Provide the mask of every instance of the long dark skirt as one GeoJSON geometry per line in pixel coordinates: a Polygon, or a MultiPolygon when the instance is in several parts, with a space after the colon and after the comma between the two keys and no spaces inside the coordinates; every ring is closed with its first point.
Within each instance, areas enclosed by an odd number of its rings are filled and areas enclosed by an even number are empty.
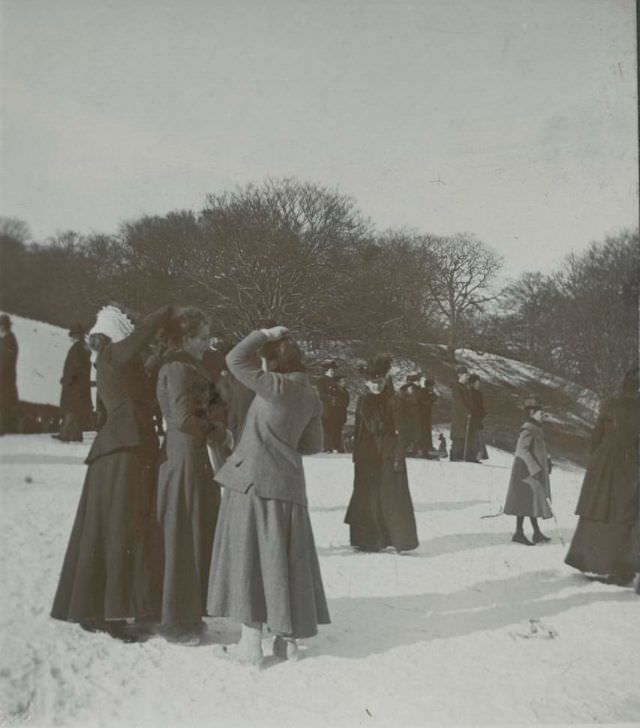
{"type": "Polygon", "coordinates": [[[154,512],[156,473],[156,459],[140,448],[132,448],[104,455],[89,465],[63,565],[51,614],[53,618],[70,621],[94,621],[131,618],[153,618],[159,615],[160,595],[161,539],[154,512]]]}
{"type": "Polygon", "coordinates": [[[565,559],[565,563],[583,572],[604,576],[609,575],[632,575],[634,571],[638,569],[637,557],[638,541],[638,526],[633,524],[610,523],[592,520],[580,516],[569,550],[565,559]]]}
{"type": "Polygon", "coordinates": [[[406,551],[418,548],[418,539],[414,512],[405,466],[400,473],[394,471],[391,463],[382,463],[369,462],[355,465],[354,491],[345,518],[350,527],[350,543],[357,548],[367,551],[379,551],[387,547],[393,547],[399,551],[406,551]]]}
{"type": "Polygon", "coordinates": [[[214,542],[208,601],[208,613],[213,617],[227,617],[241,624],[266,623],[273,633],[300,638],[312,637],[317,633],[319,624],[329,624],[330,620],[308,510],[305,506],[256,496],[252,489],[247,493],[226,489],[223,496],[214,542]]]}
{"type": "Polygon", "coordinates": [[[164,549],[164,560],[161,622],[166,626],[170,625],[188,627],[198,623],[206,613],[206,604],[212,548],[219,503],[219,487],[215,482],[205,445],[197,446],[189,435],[169,430],[167,437],[167,459],[161,464],[159,473],[157,514],[163,531],[164,549]]]}

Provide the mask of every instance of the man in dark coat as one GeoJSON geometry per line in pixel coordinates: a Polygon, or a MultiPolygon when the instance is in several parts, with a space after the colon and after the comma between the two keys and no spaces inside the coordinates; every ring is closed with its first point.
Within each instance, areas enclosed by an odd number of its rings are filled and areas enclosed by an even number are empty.
{"type": "Polygon", "coordinates": [[[482,448],[481,439],[481,433],[486,413],[482,392],[480,389],[480,377],[476,374],[471,374],[468,379],[468,385],[470,404],[468,434],[465,443],[465,448],[464,457],[465,461],[479,463],[480,461],[479,456],[482,448]]]}
{"type": "Polygon", "coordinates": [[[0,314],[0,435],[17,431],[18,400],[17,383],[17,368],[18,346],[16,338],[12,331],[12,323],[10,317],[5,314],[0,314]]]}
{"type": "Polygon", "coordinates": [[[438,459],[439,455],[435,449],[433,444],[432,433],[432,426],[433,408],[438,396],[434,391],[434,381],[422,374],[419,379],[420,385],[419,393],[420,397],[420,412],[422,431],[421,449],[425,458],[432,459],[438,459]]]}
{"type": "Polygon", "coordinates": [[[81,442],[83,438],[83,429],[88,425],[92,411],[92,404],[90,386],[91,367],[90,352],[85,340],[85,333],[81,325],[76,325],[69,332],[70,337],[74,342],[68,352],[65,362],[61,382],[62,388],[60,406],[63,421],[60,433],[52,437],[65,442],[81,442]]]}
{"type": "Polygon", "coordinates": [[[468,371],[466,367],[462,366],[456,368],[457,380],[451,387],[452,399],[452,407],[450,437],[451,438],[450,461],[459,461],[464,460],[465,448],[465,444],[468,437],[471,408],[470,395],[469,388],[467,387],[468,371]]]}
{"type": "Polygon", "coordinates": [[[333,361],[328,361],[321,364],[325,374],[317,381],[317,389],[323,408],[322,422],[323,420],[325,452],[343,452],[342,435],[342,429],[344,414],[344,391],[339,386],[337,376],[337,363],[333,361]]]}

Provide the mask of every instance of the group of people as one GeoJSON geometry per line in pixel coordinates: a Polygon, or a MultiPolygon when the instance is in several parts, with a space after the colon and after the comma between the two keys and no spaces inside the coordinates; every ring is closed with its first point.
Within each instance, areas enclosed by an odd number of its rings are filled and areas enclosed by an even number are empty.
{"type": "MultiPolygon", "coordinates": [[[[226,617],[242,625],[240,642],[225,651],[244,662],[261,663],[265,625],[273,636],[273,655],[285,660],[297,657],[297,639],[312,636],[330,620],[308,509],[302,455],[342,448],[341,435],[350,397],[331,361],[315,389],[307,372],[301,350],[284,327],[269,322],[236,344],[217,367],[210,363],[211,328],[199,309],[164,307],[142,319],[114,304],[101,309],[85,343],[85,332],[75,327],[62,379],[65,414],[60,440],[82,439],[82,415],[87,411],[87,381],[94,370],[101,416],[98,431],[87,457],[87,471],[53,603],[52,616],[130,642],[158,632],[175,641],[200,643],[205,627],[203,616],[226,617]]],[[[364,392],[357,397],[353,441],[354,483],[345,518],[353,548],[366,552],[407,552],[419,545],[407,474],[406,455],[436,456],[431,439],[431,409],[436,398],[431,381],[419,373],[409,376],[396,393],[390,374],[391,356],[378,354],[362,370],[364,392]]],[[[626,377],[621,394],[605,405],[594,434],[591,456],[577,510],[580,517],[566,563],[617,584],[627,583],[640,568],[638,452],[640,405],[637,369],[626,377]]],[[[532,397],[526,403],[503,513],[517,517],[513,542],[528,546],[549,541],[537,521],[553,517],[542,403],[532,397]],[[523,531],[526,517],[534,529],[530,540],[523,531]]],[[[461,366],[454,386],[451,459],[476,462],[483,456],[482,423],[485,413],[478,379],[461,366]]]]}
{"type": "Polygon", "coordinates": [[[234,651],[239,660],[255,663],[262,661],[263,624],[273,633],[273,654],[284,659],[296,656],[298,638],[312,636],[329,617],[307,506],[302,455],[322,450],[322,407],[305,371],[301,351],[282,326],[253,331],[226,355],[227,376],[252,394],[235,442],[228,424],[215,415],[219,394],[203,361],[211,339],[208,321],[200,310],[163,308],[136,322],[120,307],[110,306],[101,309],[88,339],[95,356],[97,391],[106,416],[89,451],[87,472],[53,604],[52,617],[78,623],[88,631],[103,631],[126,641],[135,641],[152,631],[159,631],[170,639],[198,643],[204,628],[203,616],[228,617],[242,625],[242,636],[234,651]],[[160,449],[155,418],[156,407],[161,411],[164,440],[160,449]],[[148,364],[152,356],[158,363],[154,370],[148,364]],[[155,382],[155,397],[149,382],[155,382]]]}

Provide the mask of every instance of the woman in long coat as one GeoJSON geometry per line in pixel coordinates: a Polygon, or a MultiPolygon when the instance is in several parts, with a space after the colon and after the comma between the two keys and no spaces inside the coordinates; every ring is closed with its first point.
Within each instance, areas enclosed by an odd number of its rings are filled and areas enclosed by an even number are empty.
{"type": "Polygon", "coordinates": [[[350,527],[350,541],[352,546],[363,551],[379,551],[387,547],[392,547],[399,552],[417,549],[418,543],[414,512],[409,490],[405,456],[405,445],[398,428],[396,395],[386,380],[391,361],[386,357],[378,357],[366,368],[365,375],[368,392],[360,396],[357,402],[353,458],[354,464],[354,488],[345,518],[350,527]]]}
{"type": "Polygon", "coordinates": [[[77,622],[90,631],[103,630],[127,640],[126,619],[150,620],[158,617],[160,597],[160,538],[154,512],[157,464],[157,440],[153,424],[153,410],[141,354],[159,330],[166,326],[171,314],[170,306],[163,308],[143,319],[134,327],[128,317],[117,307],[107,306],[100,311],[89,341],[99,349],[96,362],[97,391],[106,411],[106,420],[96,437],[87,458],[88,469],[65,557],[51,614],[56,619],[77,622]]]}
{"type": "Polygon", "coordinates": [[[530,399],[525,404],[526,419],[521,428],[516,448],[509,485],[504,507],[504,514],[516,516],[516,530],[512,538],[514,542],[529,546],[550,541],[550,538],[543,534],[538,525],[538,518],[548,519],[553,516],[550,504],[551,498],[548,459],[542,426],[544,414],[541,403],[534,399],[530,399]],[[532,541],[525,536],[523,528],[525,516],[529,518],[533,529],[532,541]]]}
{"type": "Polygon", "coordinates": [[[621,395],[610,400],[604,405],[592,437],[591,456],[576,509],[576,514],[580,517],[565,562],[576,569],[608,578],[611,583],[625,585],[631,580],[638,565],[634,563],[634,553],[637,549],[639,510],[639,479],[638,438],[640,434],[640,400],[638,396],[638,374],[636,370],[626,374],[621,395]]]}
{"type": "Polygon", "coordinates": [[[219,487],[214,481],[214,475],[207,452],[207,440],[224,433],[224,427],[209,419],[208,412],[212,391],[212,384],[201,360],[209,342],[209,326],[203,313],[197,309],[178,310],[175,321],[179,348],[167,356],[159,371],[157,382],[157,396],[166,426],[165,452],[167,458],[160,464],[158,489],[157,512],[164,536],[164,567],[161,622],[166,635],[178,639],[195,639],[202,628],[202,617],[206,615],[206,603],[211,553],[219,503],[219,487]]]}
{"type": "Polygon", "coordinates": [[[284,327],[278,326],[253,332],[228,353],[226,360],[230,373],[255,393],[247,415],[240,442],[216,477],[224,491],[214,542],[208,601],[208,613],[214,617],[228,617],[242,624],[242,637],[235,651],[239,660],[255,663],[262,661],[262,628],[265,623],[275,635],[274,654],[282,658],[294,657],[297,649],[295,639],[315,636],[318,625],[330,622],[308,510],[302,455],[322,451],[321,403],[304,369],[300,349],[287,335],[284,327]]]}
{"type": "Polygon", "coordinates": [[[62,387],[60,403],[60,408],[63,418],[62,428],[59,434],[52,437],[67,442],[76,441],[80,443],[83,439],[83,431],[90,419],[92,411],[91,391],[90,386],[91,370],[90,351],[85,341],[85,333],[81,326],[77,325],[69,331],[69,335],[74,341],[68,352],[65,360],[61,382],[62,387]]]}
{"type": "Polygon", "coordinates": [[[10,317],[6,314],[0,314],[0,435],[17,431],[18,407],[17,372],[18,344],[12,329],[12,323],[10,317]]]}

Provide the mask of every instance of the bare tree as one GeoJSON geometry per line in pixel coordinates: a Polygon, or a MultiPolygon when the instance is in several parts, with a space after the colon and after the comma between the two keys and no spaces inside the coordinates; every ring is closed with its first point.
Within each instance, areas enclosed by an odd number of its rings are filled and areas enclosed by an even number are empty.
{"type": "Polygon", "coordinates": [[[464,317],[472,311],[481,311],[484,304],[494,299],[496,295],[491,289],[491,285],[502,264],[502,259],[493,250],[469,234],[459,234],[452,237],[428,237],[423,244],[430,254],[433,271],[426,282],[434,302],[447,323],[449,356],[454,360],[460,332],[464,317]]]}

